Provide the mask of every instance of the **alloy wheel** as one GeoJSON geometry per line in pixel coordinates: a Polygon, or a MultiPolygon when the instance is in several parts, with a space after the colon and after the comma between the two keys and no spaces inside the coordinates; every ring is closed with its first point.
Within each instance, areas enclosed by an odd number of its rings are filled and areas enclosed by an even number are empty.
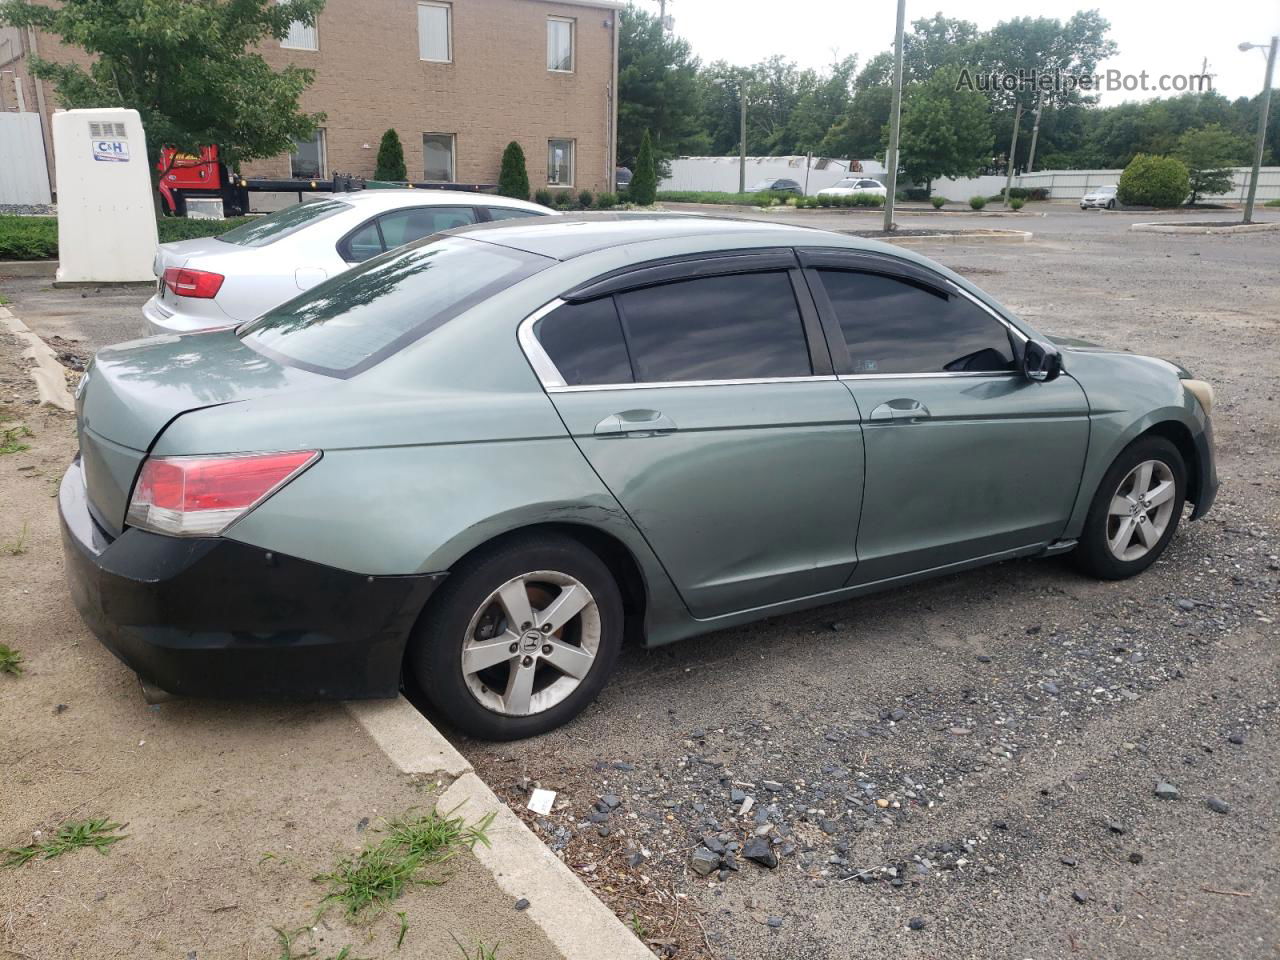
{"type": "Polygon", "coordinates": [[[526,716],[546,711],[565,699],[579,686],[594,664],[601,640],[601,619],[597,603],[583,582],[558,571],[541,570],[514,577],[493,591],[470,620],[463,641],[461,667],[468,690],[487,709],[507,716],[526,716]]]}
{"type": "Polygon", "coordinates": [[[1107,518],[1107,541],[1111,554],[1125,563],[1139,560],[1157,546],[1168,528],[1174,512],[1176,485],[1172,470],[1162,460],[1147,460],[1136,465],[1121,482],[1111,501],[1107,518]]]}

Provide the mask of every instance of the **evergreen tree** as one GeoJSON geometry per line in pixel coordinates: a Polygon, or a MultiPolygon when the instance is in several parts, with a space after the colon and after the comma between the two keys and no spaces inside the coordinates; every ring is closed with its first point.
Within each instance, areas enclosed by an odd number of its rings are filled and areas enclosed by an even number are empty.
{"type": "Polygon", "coordinates": [[[502,157],[498,188],[498,193],[503,196],[524,200],[529,200],[530,186],[523,149],[516,141],[511,141],[505,149],[502,157]]]}
{"type": "Polygon", "coordinates": [[[641,140],[636,162],[636,166],[628,191],[630,201],[636,204],[646,206],[651,205],[656,201],[657,177],[655,158],[649,132],[646,128],[641,140]]]}
{"type": "Polygon", "coordinates": [[[382,136],[376,160],[374,179],[388,181],[407,181],[407,175],[402,144],[397,132],[393,129],[388,129],[382,136]]]}

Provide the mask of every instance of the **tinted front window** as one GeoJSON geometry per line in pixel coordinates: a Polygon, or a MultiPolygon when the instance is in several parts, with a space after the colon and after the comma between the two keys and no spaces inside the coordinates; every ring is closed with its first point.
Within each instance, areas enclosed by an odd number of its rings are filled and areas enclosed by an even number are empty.
{"type": "Polygon", "coordinates": [[[306,226],[350,209],[350,205],[336,200],[318,200],[291,206],[266,216],[252,220],[220,235],[217,239],[227,243],[253,247],[265,246],[293,233],[306,226]]]}
{"type": "Polygon", "coordinates": [[[646,382],[664,382],[806,376],[812,372],[805,335],[790,280],[785,271],[693,279],[621,294],[617,299],[637,379],[646,382]]]}
{"type": "Polygon", "coordinates": [[[569,386],[630,383],[633,376],[616,308],[611,297],[580,304],[568,304],[559,308],[539,321],[536,328],[536,337],[569,386]]]}
{"type": "Polygon", "coordinates": [[[1013,369],[1013,357],[1007,329],[978,307],[960,295],[941,295],[901,280],[876,274],[822,269],[819,273],[848,345],[854,374],[1001,371],[1013,369]]]}
{"type": "Polygon", "coordinates": [[[341,251],[343,258],[351,262],[362,262],[385,251],[381,239],[376,221],[371,220],[348,237],[341,251]]]}
{"type": "Polygon", "coordinates": [[[552,263],[546,258],[458,237],[446,237],[404,250],[391,252],[329,280],[238,330],[245,343],[293,365],[327,374],[349,375],[363,370],[432,331],[488,297],[552,263]]]}

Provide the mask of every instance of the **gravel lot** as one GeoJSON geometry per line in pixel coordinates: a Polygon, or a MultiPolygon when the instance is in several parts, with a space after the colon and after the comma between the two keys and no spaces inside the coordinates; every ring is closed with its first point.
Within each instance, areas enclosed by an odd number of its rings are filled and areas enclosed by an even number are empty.
{"type": "Polygon", "coordinates": [[[1223,489],[1207,519],[1184,526],[1163,561],[1133,582],[1101,583],[1082,578],[1063,560],[1016,562],[651,651],[629,650],[598,704],[563,731],[512,745],[459,742],[487,779],[659,953],[681,957],[855,958],[888,952],[905,957],[1280,957],[1280,899],[1277,615],[1280,423],[1275,404],[1280,374],[1280,235],[1181,237],[1126,232],[1138,215],[1083,214],[1055,209],[1028,224],[1038,238],[1026,245],[931,244],[913,247],[973,278],[1046,333],[1066,333],[1179,361],[1217,387],[1216,427],[1223,489]],[[525,812],[525,790],[534,784],[560,791],[556,810],[547,818],[525,812]],[[1176,800],[1156,795],[1159,783],[1176,788],[1176,800]]]}

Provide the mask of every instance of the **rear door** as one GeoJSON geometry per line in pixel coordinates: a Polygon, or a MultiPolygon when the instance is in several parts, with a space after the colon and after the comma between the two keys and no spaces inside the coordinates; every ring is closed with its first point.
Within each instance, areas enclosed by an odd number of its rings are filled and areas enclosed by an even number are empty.
{"type": "Polygon", "coordinates": [[[705,618],[840,588],[852,572],[862,491],[862,430],[846,389],[835,379],[814,310],[791,250],[707,260],[639,270],[532,317],[523,328],[524,341],[552,399],[581,450],[651,544],[695,616],[705,618]]]}
{"type": "Polygon", "coordinates": [[[1089,437],[1088,404],[1082,388],[1067,374],[1050,383],[1028,382],[1017,369],[1023,335],[948,280],[922,267],[882,255],[801,253],[832,347],[833,362],[861,412],[866,459],[865,495],[858,543],[859,567],[852,583],[872,582],[1051,542],[1062,534],[1078,490],[1089,437]]]}

